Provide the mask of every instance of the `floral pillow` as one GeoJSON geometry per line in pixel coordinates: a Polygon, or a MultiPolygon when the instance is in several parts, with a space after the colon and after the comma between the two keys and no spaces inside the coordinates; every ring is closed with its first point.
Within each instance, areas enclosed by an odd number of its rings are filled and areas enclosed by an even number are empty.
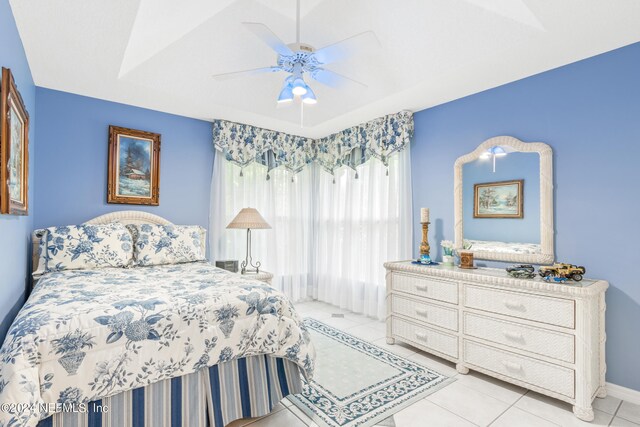
{"type": "Polygon", "coordinates": [[[133,261],[133,241],[131,235],[124,225],[117,223],[101,225],[78,225],[59,227],[52,227],[41,231],[40,257],[37,274],[58,271],[76,269],[86,269],[112,267],[126,267],[133,261]]]}
{"type": "Polygon", "coordinates": [[[142,224],[136,226],[138,232],[135,244],[136,265],[143,266],[184,263],[202,261],[206,259],[202,250],[202,227],[198,226],[185,226],[142,224]]]}

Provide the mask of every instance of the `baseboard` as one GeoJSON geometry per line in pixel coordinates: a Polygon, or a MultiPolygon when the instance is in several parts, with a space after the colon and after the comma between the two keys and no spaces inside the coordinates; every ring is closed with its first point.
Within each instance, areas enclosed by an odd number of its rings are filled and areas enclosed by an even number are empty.
{"type": "Polygon", "coordinates": [[[618,385],[606,382],[606,386],[608,395],[636,404],[640,405],[640,391],[628,388],[618,385]]]}

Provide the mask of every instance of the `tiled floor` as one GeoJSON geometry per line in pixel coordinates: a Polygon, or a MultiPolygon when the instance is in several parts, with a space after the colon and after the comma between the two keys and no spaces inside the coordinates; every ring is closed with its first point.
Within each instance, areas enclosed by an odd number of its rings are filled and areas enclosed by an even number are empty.
{"type": "MultiPolygon", "coordinates": [[[[324,303],[316,302],[295,304],[301,316],[314,318],[431,368],[447,376],[456,377],[456,381],[395,414],[393,418],[396,427],[481,426],[506,427],[581,426],[595,426],[640,427],[640,406],[611,397],[594,401],[595,419],[592,423],[582,422],[573,415],[570,405],[472,371],[469,375],[459,375],[453,364],[447,361],[401,344],[387,345],[385,339],[385,324],[363,316],[353,314],[324,303]],[[332,313],[343,314],[343,318],[332,317],[332,313]]],[[[228,427],[239,427],[247,425],[254,427],[294,427],[317,426],[306,416],[286,399],[270,415],[258,419],[238,420],[228,427]]]]}

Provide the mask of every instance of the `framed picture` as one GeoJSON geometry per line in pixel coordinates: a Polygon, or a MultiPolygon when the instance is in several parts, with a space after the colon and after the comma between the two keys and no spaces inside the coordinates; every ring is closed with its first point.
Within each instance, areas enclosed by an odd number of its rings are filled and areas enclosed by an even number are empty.
{"type": "Polygon", "coordinates": [[[474,184],[474,218],[523,218],[523,192],[524,180],[508,181],[474,184]]]}
{"type": "Polygon", "coordinates": [[[28,215],[28,192],[29,160],[28,149],[29,117],[10,70],[2,67],[2,79],[0,85],[0,166],[0,213],[15,215],[28,215]]]}
{"type": "Polygon", "coordinates": [[[113,126],[109,126],[108,190],[107,203],[145,205],[159,205],[160,144],[160,134],[113,126]]]}

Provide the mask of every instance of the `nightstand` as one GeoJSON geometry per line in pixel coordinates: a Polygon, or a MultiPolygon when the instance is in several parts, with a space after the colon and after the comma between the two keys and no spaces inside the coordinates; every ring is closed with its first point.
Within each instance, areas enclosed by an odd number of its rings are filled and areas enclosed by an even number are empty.
{"type": "Polygon", "coordinates": [[[254,273],[250,272],[240,275],[243,277],[261,281],[265,282],[270,285],[273,283],[271,283],[273,276],[273,274],[265,271],[261,271],[258,273],[254,273]]]}

